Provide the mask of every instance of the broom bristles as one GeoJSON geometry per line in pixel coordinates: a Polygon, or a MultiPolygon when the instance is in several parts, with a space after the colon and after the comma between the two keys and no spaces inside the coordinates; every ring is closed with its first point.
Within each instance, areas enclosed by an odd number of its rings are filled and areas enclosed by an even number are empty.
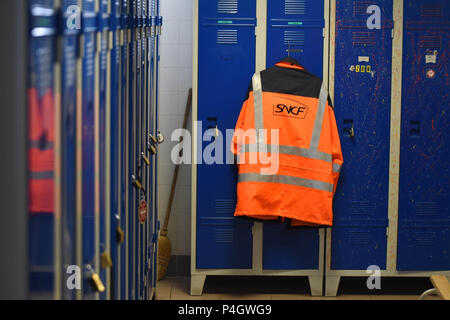
{"type": "Polygon", "coordinates": [[[159,240],[158,243],[158,255],[157,259],[158,269],[158,280],[161,280],[166,275],[171,255],[171,243],[169,238],[165,235],[161,235],[159,240]]]}

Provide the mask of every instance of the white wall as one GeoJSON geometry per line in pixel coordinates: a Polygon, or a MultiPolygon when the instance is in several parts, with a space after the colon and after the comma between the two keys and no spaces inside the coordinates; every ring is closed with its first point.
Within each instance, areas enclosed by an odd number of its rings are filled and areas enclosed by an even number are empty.
{"type": "MultiPolygon", "coordinates": [[[[166,138],[165,142],[160,146],[158,154],[158,212],[162,227],[166,213],[174,167],[171,161],[170,154],[172,148],[177,142],[171,142],[171,134],[174,129],[182,127],[188,91],[192,86],[192,56],[193,0],[161,0],[161,12],[164,20],[161,41],[160,79],[159,128],[166,138]]],[[[177,186],[169,224],[169,237],[172,243],[172,255],[190,255],[190,218],[191,166],[182,165],[179,172],[177,186]]],[[[189,119],[189,131],[191,120],[189,119]]]]}

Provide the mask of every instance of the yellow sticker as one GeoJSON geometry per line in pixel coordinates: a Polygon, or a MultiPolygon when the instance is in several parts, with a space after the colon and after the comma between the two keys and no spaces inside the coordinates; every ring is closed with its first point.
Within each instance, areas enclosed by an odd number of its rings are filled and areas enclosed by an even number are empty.
{"type": "Polygon", "coordinates": [[[371,72],[371,67],[369,64],[366,68],[366,72],[369,73],[371,72]]]}
{"type": "Polygon", "coordinates": [[[363,72],[365,72],[365,67],[363,64],[361,67],[361,72],[365,73],[363,72]]]}
{"type": "Polygon", "coordinates": [[[360,72],[360,65],[356,65],[355,73],[356,72],[360,72]]]}

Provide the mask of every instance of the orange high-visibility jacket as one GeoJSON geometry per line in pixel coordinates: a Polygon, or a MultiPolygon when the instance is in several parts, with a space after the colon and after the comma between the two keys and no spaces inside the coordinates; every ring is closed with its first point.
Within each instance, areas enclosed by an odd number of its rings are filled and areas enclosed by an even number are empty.
{"type": "Polygon", "coordinates": [[[28,93],[29,97],[29,146],[28,151],[29,187],[29,209],[31,213],[52,213],[54,210],[54,172],[55,167],[54,154],[54,118],[53,95],[52,90],[48,90],[41,98],[36,88],[31,88],[28,93]]]}
{"type": "Polygon", "coordinates": [[[337,126],[332,105],[325,86],[321,79],[309,73],[292,58],[286,58],[272,67],[254,75],[249,90],[247,99],[244,103],[237,122],[232,144],[232,152],[237,155],[238,165],[237,203],[234,216],[245,216],[257,219],[270,220],[282,218],[290,219],[292,226],[331,226],[333,221],[332,212],[332,202],[343,160],[337,126]]]}

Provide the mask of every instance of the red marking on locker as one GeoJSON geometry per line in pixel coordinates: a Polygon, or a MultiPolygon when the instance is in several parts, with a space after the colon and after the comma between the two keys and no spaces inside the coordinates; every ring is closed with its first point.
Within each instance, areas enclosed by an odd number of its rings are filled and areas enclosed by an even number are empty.
{"type": "Polygon", "coordinates": [[[145,223],[147,216],[148,212],[147,208],[147,204],[145,200],[142,200],[139,205],[138,215],[140,223],[142,224],[145,223]]]}

